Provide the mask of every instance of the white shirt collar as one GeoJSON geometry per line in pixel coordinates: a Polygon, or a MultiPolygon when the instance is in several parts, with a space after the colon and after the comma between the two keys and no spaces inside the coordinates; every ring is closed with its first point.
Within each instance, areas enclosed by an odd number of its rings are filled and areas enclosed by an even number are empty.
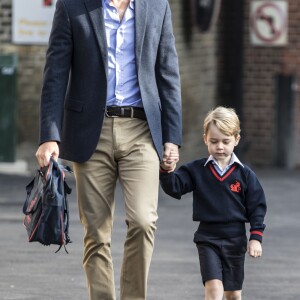
{"type": "MultiPolygon", "coordinates": [[[[238,158],[235,154],[236,153],[232,153],[230,161],[227,167],[225,168],[227,168],[233,164],[236,163],[240,164],[243,168],[244,167],[240,160],[238,158]]],[[[206,161],[204,165],[205,166],[211,161],[215,164],[221,169],[217,162],[211,154],[208,159],[206,161]]]]}

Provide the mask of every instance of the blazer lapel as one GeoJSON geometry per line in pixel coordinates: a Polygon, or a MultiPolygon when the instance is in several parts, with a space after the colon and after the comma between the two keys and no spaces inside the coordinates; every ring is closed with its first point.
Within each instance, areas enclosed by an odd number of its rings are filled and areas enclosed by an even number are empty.
{"type": "Polygon", "coordinates": [[[97,40],[102,56],[105,68],[106,75],[106,77],[108,73],[107,68],[108,70],[107,55],[107,44],[106,37],[104,20],[103,16],[103,12],[102,1],[100,0],[83,0],[85,1],[85,5],[91,20],[92,26],[94,30],[97,40]]]}
{"type": "Polygon", "coordinates": [[[135,49],[137,68],[137,72],[140,64],[142,48],[144,39],[145,31],[147,20],[147,9],[148,5],[146,0],[136,0],[134,1],[135,5],[135,35],[136,33],[135,42],[135,49]]]}

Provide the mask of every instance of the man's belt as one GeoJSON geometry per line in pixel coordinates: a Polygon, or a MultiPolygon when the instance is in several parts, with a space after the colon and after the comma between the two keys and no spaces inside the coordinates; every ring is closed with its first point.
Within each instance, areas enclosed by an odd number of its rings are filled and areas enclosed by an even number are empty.
{"type": "Polygon", "coordinates": [[[134,107],[128,106],[108,106],[106,109],[106,116],[109,117],[137,118],[144,120],[146,120],[146,116],[143,108],[134,107]]]}

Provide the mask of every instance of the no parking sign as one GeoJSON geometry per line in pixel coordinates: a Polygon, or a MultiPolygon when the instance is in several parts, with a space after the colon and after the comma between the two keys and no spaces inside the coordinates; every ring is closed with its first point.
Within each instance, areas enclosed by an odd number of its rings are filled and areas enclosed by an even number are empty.
{"type": "Polygon", "coordinates": [[[283,46],[287,44],[288,40],[288,3],[285,1],[279,1],[254,1],[251,3],[250,22],[250,35],[252,45],[265,46],[283,46]]]}

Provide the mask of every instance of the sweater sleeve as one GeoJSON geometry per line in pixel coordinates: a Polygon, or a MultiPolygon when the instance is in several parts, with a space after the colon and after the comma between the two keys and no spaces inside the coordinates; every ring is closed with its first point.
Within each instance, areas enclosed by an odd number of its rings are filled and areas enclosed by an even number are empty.
{"type": "Polygon", "coordinates": [[[168,173],[166,172],[161,171],[160,174],[160,182],[161,186],[165,193],[177,199],[181,199],[181,196],[185,194],[194,190],[194,185],[193,178],[188,165],[185,165],[180,167],[177,171],[168,173]]]}
{"type": "Polygon", "coordinates": [[[250,240],[257,240],[262,242],[263,237],[263,233],[266,226],[264,223],[264,220],[267,209],[266,201],[265,196],[263,189],[254,172],[250,170],[248,177],[248,187],[246,193],[246,205],[248,217],[250,224],[250,240]]]}

